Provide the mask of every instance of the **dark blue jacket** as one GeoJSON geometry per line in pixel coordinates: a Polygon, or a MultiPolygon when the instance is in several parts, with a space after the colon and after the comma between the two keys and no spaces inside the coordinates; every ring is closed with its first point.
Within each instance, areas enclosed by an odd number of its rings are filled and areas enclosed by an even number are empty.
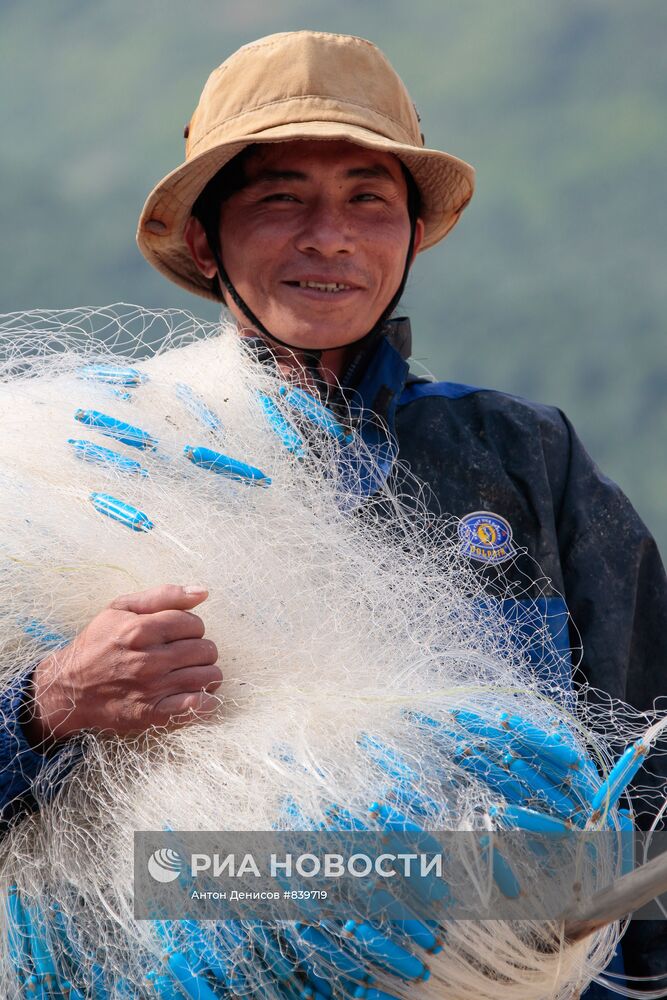
{"type": "MultiPolygon", "coordinates": [[[[363,403],[384,418],[396,437],[399,458],[429,489],[427,501],[432,511],[464,519],[477,512],[489,512],[510,526],[515,557],[497,562],[493,546],[477,546],[472,560],[491,589],[499,573],[503,574],[503,589],[514,584],[519,600],[507,602],[507,613],[518,617],[529,631],[532,612],[545,613],[554,643],[564,655],[553,666],[559,670],[569,662],[572,676],[640,709],[651,709],[667,692],[664,667],[667,662],[667,578],[654,540],[622,491],[602,474],[586,452],[567,418],[558,410],[503,393],[459,384],[418,380],[409,375],[410,324],[395,322],[387,338],[382,340],[357,388],[363,403]]],[[[641,976],[667,974],[667,921],[634,921],[622,941],[626,974],[641,976]]],[[[651,757],[638,781],[664,789],[667,778],[667,756],[651,757]]],[[[601,996],[605,991],[594,985],[586,997],[601,996]]],[[[536,663],[544,659],[540,643],[534,650],[536,663]]],[[[460,545],[470,552],[470,538],[464,535],[460,545]]],[[[667,979],[646,986],[667,986],[667,979]]],[[[404,488],[412,489],[409,477],[404,488]]]]}
{"type": "MultiPolygon", "coordinates": [[[[432,511],[462,519],[468,529],[459,542],[491,589],[501,573],[504,588],[516,586],[517,600],[506,602],[506,610],[530,632],[533,612],[546,616],[553,639],[562,655],[553,665],[640,709],[650,709],[663,692],[662,666],[667,662],[667,579],[653,539],[620,489],[599,472],[561,411],[495,391],[451,383],[422,381],[409,374],[410,333],[408,321],[394,320],[355,373],[351,404],[379,414],[397,445],[399,460],[429,488],[427,502],[432,511]],[[505,560],[504,544],[517,553],[505,560]],[[472,516],[484,511],[487,525],[472,516]]],[[[22,690],[19,682],[0,704],[6,722],[0,733],[0,807],[28,791],[44,759],[28,747],[16,718],[22,690]]],[[[636,922],[624,939],[626,971],[639,976],[667,971],[667,924],[636,922]]],[[[362,424],[362,432],[389,470],[395,451],[382,430],[370,421],[362,424]]],[[[650,759],[643,781],[663,782],[667,769],[663,758],[650,759]]],[[[544,670],[544,647],[537,646],[534,657],[544,670]]],[[[404,488],[414,489],[408,476],[404,488]]],[[[569,685],[570,675],[559,678],[569,685]]]]}

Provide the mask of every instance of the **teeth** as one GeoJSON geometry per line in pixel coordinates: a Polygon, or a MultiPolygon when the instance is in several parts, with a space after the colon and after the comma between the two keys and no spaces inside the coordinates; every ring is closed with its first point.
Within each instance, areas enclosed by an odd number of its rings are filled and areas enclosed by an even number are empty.
{"type": "Polygon", "coordinates": [[[345,284],[333,283],[323,283],[312,281],[300,281],[298,285],[302,288],[312,288],[323,291],[330,292],[336,292],[349,289],[351,287],[345,284]]]}

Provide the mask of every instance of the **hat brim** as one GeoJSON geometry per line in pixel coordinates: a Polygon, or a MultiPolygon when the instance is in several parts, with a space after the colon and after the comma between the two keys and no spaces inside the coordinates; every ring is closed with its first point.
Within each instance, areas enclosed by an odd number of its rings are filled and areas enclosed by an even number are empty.
{"type": "Polygon", "coordinates": [[[364,147],[392,154],[401,160],[410,171],[420,191],[422,202],[421,216],[424,222],[424,236],[420,250],[429,248],[444,238],[456,223],[474,191],[474,169],[467,163],[445,152],[399,143],[366,129],[346,123],[309,121],[281,125],[214,146],[195,156],[166,176],[148,196],[139,221],[137,243],[145,258],[169,279],[191,292],[217,301],[210,281],[197,269],[185,240],[184,232],[194,203],[207,184],[224,165],[251,144],[307,140],[345,140],[364,147]]]}

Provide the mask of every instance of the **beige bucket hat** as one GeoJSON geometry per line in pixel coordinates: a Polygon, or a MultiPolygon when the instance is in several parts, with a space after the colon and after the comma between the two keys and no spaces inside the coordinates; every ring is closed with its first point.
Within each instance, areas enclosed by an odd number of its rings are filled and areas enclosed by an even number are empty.
{"type": "Polygon", "coordinates": [[[408,168],[420,190],[425,231],[421,250],[433,246],[450,232],[473,193],[475,172],[469,164],[447,153],[425,148],[416,110],[405,87],[383,53],[372,43],[358,37],[309,31],[273,34],[242,47],[211,73],[186,131],[185,162],[165,177],[148,196],[138,225],[137,242],[146,259],[171,280],[195,294],[215,299],[211,284],[196,268],[183,235],[193,204],[211,178],[230,160],[250,144],[310,139],[343,140],[396,155],[408,168]]]}

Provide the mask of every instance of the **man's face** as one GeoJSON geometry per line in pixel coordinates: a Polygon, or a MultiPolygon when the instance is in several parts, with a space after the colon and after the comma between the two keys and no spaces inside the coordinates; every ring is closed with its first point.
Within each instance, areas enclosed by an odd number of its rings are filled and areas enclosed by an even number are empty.
{"type": "MultiPolygon", "coordinates": [[[[390,154],[377,152],[343,141],[296,141],[262,145],[248,157],[245,166],[245,185],[221,205],[220,236],[223,263],[236,290],[269,331],[294,347],[339,348],[355,341],[371,329],[393,297],[403,276],[410,235],[406,183],[398,160],[390,154]]],[[[233,303],[228,303],[242,327],[248,322],[233,303]]],[[[422,222],[417,223],[416,245],[421,238],[422,222]]]]}

